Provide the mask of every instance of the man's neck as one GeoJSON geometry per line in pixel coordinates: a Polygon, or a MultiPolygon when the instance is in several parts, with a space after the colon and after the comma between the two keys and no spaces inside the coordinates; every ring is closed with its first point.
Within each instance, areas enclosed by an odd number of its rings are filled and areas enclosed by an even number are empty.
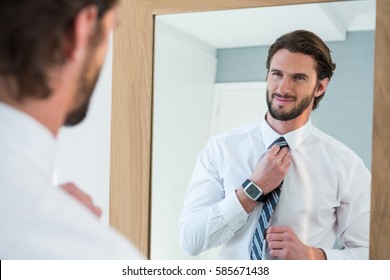
{"type": "Polygon", "coordinates": [[[63,114],[57,111],[61,109],[61,106],[56,105],[56,100],[51,98],[44,100],[32,99],[21,101],[16,101],[4,95],[0,95],[0,101],[10,106],[27,114],[38,121],[44,126],[55,136],[57,135],[60,127],[61,127],[64,120],[63,114]],[[55,108],[57,110],[47,110],[51,108],[55,108]]]}
{"type": "Polygon", "coordinates": [[[285,121],[278,120],[273,118],[268,111],[266,115],[266,120],[270,127],[276,132],[281,135],[284,135],[301,127],[305,125],[308,121],[310,117],[310,111],[309,114],[305,113],[302,114],[296,118],[291,120],[285,121]]]}

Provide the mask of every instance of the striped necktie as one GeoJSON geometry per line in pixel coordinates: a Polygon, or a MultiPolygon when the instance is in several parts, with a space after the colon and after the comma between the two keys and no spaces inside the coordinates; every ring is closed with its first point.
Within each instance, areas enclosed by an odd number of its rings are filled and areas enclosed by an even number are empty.
{"type": "MultiPolygon", "coordinates": [[[[270,218],[275,208],[278,201],[283,183],[283,182],[274,190],[267,195],[265,199],[259,220],[257,224],[253,239],[252,247],[250,256],[252,260],[262,260],[262,253],[266,243],[265,240],[265,232],[268,226],[270,218]]],[[[284,137],[280,137],[272,143],[268,149],[272,147],[272,146],[276,144],[282,148],[288,146],[288,145],[284,137]]]]}

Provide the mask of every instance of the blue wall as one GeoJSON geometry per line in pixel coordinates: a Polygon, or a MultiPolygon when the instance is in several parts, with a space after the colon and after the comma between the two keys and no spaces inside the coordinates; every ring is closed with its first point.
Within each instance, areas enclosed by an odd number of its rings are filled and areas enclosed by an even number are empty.
{"type": "MultiPolygon", "coordinates": [[[[327,44],[331,50],[333,59],[336,64],[336,70],[324,98],[321,102],[319,107],[312,115],[312,121],[316,126],[344,143],[360,155],[370,170],[371,166],[372,125],[373,105],[374,49],[374,31],[365,31],[363,32],[351,32],[347,34],[347,40],[342,42],[328,42],[327,44]]],[[[225,49],[218,49],[217,54],[218,63],[217,67],[216,83],[237,82],[264,81],[266,76],[265,64],[267,56],[268,46],[264,47],[256,47],[225,49]]]]}

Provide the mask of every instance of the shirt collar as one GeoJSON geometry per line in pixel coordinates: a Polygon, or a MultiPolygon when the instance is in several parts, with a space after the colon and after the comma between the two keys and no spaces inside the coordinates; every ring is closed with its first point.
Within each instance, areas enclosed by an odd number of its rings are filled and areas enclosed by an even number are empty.
{"type": "Polygon", "coordinates": [[[271,128],[265,118],[264,118],[261,123],[261,130],[263,137],[264,143],[266,148],[270,146],[277,138],[281,137],[281,136],[285,138],[291,150],[296,150],[300,145],[312,131],[313,127],[310,118],[307,123],[301,127],[284,135],[279,134],[271,128]]]}
{"type": "Polygon", "coordinates": [[[49,130],[39,122],[27,114],[10,106],[0,102],[0,128],[2,132],[0,142],[7,147],[30,162],[33,167],[48,175],[52,176],[54,171],[56,143],[55,138],[49,130]]]}

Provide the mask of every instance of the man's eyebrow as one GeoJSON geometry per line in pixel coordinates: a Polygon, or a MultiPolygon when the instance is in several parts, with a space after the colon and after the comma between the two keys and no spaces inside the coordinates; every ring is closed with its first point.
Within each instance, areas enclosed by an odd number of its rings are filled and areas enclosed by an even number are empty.
{"type": "MultiPolygon", "coordinates": [[[[287,73],[287,75],[292,76],[302,76],[306,78],[309,78],[309,75],[305,73],[298,72],[296,73],[287,73]]],[[[271,72],[279,72],[284,73],[284,72],[280,70],[275,68],[271,68],[270,71],[271,72]]]]}
{"type": "Polygon", "coordinates": [[[293,73],[290,75],[295,76],[302,76],[308,78],[309,78],[309,75],[305,73],[293,73]]]}

